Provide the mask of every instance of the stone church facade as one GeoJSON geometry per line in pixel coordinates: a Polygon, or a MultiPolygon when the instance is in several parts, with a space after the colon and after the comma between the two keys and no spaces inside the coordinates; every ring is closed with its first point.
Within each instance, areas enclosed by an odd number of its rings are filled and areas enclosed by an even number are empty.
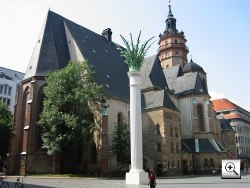
{"type": "MultiPolygon", "coordinates": [[[[18,91],[17,102],[15,107],[13,128],[15,135],[11,141],[8,159],[8,174],[45,173],[98,173],[105,174],[117,171],[120,165],[110,148],[113,130],[116,125],[121,122],[129,122],[129,85],[127,73],[128,69],[115,44],[112,40],[112,31],[107,29],[100,35],[81,26],[53,12],[49,11],[25,74],[18,91]],[[93,113],[95,121],[99,126],[100,131],[94,135],[90,145],[77,159],[72,157],[69,161],[65,156],[48,156],[42,148],[41,130],[37,123],[43,107],[43,88],[46,84],[45,78],[49,72],[60,69],[66,66],[69,60],[80,61],[88,60],[96,72],[96,82],[103,85],[105,93],[108,99],[105,104],[90,107],[93,113]]],[[[192,61],[187,62],[187,55],[189,50],[186,45],[186,40],[183,32],[179,32],[176,27],[176,21],[169,5],[169,11],[166,23],[166,29],[159,37],[159,49],[157,54],[146,58],[141,68],[142,78],[142,112],[144,168],[155,168],[159,175],[186,174],[208,172],[214,169],[219,169],[221,164],[220,159],[232,157],[223,145],[221,127],[219,122],[216,118],[207,88],[206,72],[200,66],[192,61]]]]}

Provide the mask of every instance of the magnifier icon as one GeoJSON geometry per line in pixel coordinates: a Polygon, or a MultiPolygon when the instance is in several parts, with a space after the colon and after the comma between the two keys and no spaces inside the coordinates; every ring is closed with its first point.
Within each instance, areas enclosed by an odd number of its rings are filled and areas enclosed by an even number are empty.
{"type": "Polygon", "coordinates": [[[231,162],[228,162],[225,166],[226,171],[231,173],[232,172],[236,174],[238,176],[239,175],[235,170],[235,164],[231,162]]]}

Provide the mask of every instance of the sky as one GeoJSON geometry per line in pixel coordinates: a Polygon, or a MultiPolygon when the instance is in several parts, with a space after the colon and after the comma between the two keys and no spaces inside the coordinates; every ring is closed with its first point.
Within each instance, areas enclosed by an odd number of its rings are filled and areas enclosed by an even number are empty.
{"type": "MultiPolygon", "coordinates": [[[[25,72],[46,16],[49,9],[97,33],[101,34],[104,29],[111,28],[113,33],[112,40],[117,43],[123,45],[120,36],[121,35],[128,39],[130,32],[136,38],[141,30],[142,33],[141,40],[143,42],[154,36],[155,42],[148,52],[148,56],[157,54],[159,36],[165,29],[165,22],[168,12],[168,0],[0,0],[0,66],[22,72],[25,72]]],[[[192,58],[193,61],[203,67],[207,75],[209,93],[212,98],[210,99],[226,98],[250,112],[250,13],[250,0],[172,0],[171,4],[172,8],[172,12],[177,21],[177,29],[184,32],[189,50],[188,59],[192,58]]]]}

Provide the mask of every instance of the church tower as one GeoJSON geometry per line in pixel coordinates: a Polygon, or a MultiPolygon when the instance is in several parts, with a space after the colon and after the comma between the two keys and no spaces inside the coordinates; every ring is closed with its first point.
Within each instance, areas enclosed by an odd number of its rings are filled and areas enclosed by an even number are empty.
{"type": "Polygon", "coordinates": [[[168,68],[177,65],[181,65],[182,68],[187,62],[187,55],[189,51],[187,46],[186,45],[186,41],[183,31],[179,32],[176,28],[176,20],[173,15],[171,10],[171,6],[169,3],[169,11],[167,19],[165,22],[166,24],[166,28],[163,34],[160,34],[159,37],[160,38],[158,43],[160,46],[158,50],[158,55],[161,62],[161,66],[164,68],[168,68]]]}

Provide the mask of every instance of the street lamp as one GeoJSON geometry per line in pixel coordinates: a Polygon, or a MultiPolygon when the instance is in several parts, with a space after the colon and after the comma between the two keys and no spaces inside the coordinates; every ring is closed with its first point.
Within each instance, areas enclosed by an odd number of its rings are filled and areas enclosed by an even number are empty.
{"type": "Polygon", "coordinates": [[[110,152],[108,148],[109,148],[108,128],[108,121],[109,105],[103,104],[101,107],[101,141],[103,145],[102,144],[101,151],[101,172],[107,174],[109,172],[110,168],[108,163],[109,163],[110,152]],[[105,143],[106,147],[104,145],[105,143]]]}
{"type": "Polygon", "coordinates": [[[109,161],[110,159],[109,166],[109,174],[111,178],[112,176],[111,167],[112,167],[111,163],[112,157],[112,150],[110,148],[109,153],[109,161]]]}

